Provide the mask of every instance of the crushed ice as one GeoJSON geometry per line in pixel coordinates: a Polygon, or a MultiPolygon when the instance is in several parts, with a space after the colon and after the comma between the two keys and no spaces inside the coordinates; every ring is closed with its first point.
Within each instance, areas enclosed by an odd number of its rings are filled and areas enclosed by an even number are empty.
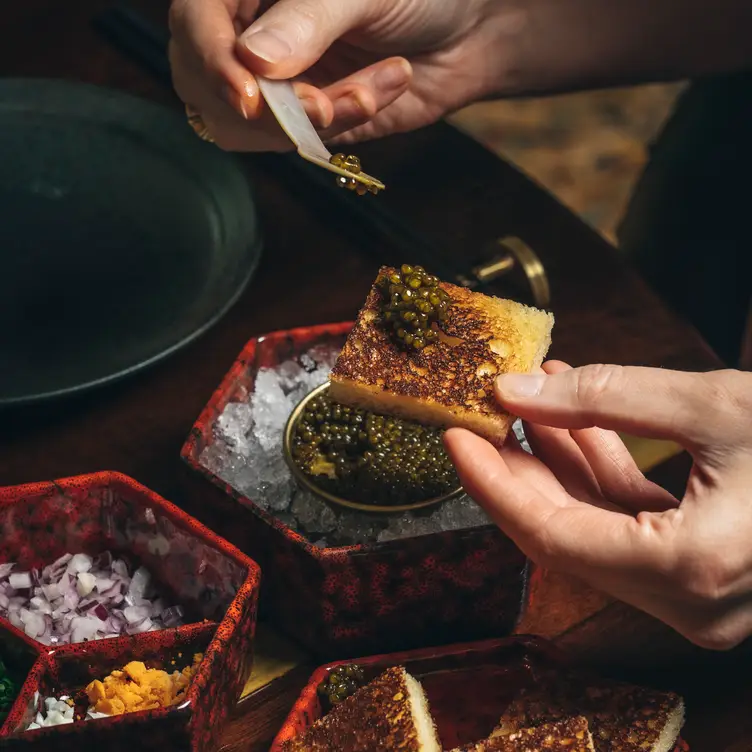
{"type": "MultiPolygon", "coordinates": [[[[353,510],[335,509],[316,496],[298,486],[286,465],[282,450],[284,428],[293,408],[313,389],[326,382],[338,354],[335,348],[319,346],[293,360],[287,361],[274,368],[259,369],[249,403],[229,403],[214,425],[214,440],[202,452],[200,462],[207,469],[291,528],[303,534],[315,545],[322,547],[399,539],[443,531],[476,527],[489,524],[488,516],[466,495],[424,510],[390,515],[371,515],[353,510]]],[[[518,420],[513,428],[523,447],[529,452],[521,424],[518,420]]]]}

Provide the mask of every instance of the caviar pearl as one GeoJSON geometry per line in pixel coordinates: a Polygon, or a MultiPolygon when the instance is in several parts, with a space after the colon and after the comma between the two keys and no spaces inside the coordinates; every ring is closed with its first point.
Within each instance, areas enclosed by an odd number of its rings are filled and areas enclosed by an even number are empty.
{"type": "Polygon", "coordinates": [[[450,493],[459,486],[459,481],[443,446],[441,430],[392,417],[387,417],[358,409],[345,407],[331,400],[328,394],[322,394],[309,402],[294,429],[292,445],[293,459],[304,472],[313,478],[317,485],[338,496],[361,503],[383,506],[407,505],[450,493]]]}
{"type": "Polygon", "coordinates": [[[422,267],[405,264],[399,269],[381,277],[376,281],[383,298],[382,312],[385,323],[391,328],[398,342],[408,349],[420,350],[438,338],[437,328],[446,318],[451,302],[450,296],[439,285],[439,281],[435,276],[427,274],[422,267]]]}

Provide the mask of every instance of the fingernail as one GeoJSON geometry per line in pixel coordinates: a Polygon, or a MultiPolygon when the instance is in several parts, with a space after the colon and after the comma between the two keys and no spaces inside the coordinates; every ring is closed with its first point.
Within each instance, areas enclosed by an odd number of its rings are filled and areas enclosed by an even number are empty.
{"type": "Polygon", "coordinates": [[[323,129],[328,128],[331,122],[328,122],[323,108],[318,100],[312,97],[305,96],[300,98],[300,100],[306,112],[316,128],[323,129]]]}
{"type": "Polygon", "coordinates": [[[373,80],[375,87],[384,91],[389,91],[401,88],[405,83],[409,75],[409,66],[401,63],[394,63],[376,70],[373,80]]]}
{"type": "Polygon", "coordinates": [[[348,120],[362,118],[364,114],[364,109],[360,102],[354,94],[346,94],[333,101],[334,120],[348,120]]]}
{"type": "Polygon", "coordinates": [[[245,119],[248,119],[248,112],[244,103],[243,98],[232,86],[227,86],[225,90],[225,99],[230,105],[234,109],[245,119]]]}
{"type": "Polygon", "coordinates": [[[261,30],[250,34],[242,39],[248,50],[258,57],[270,63],[277,63],[291,56],[292,49],[288,42],[281,36],[273,30],[261,30]]]}
{"type": "Polygon", "coordinates": [[[533,374],[529,375],[521,374],[506,374],[498,377],[496,381],[496,388],[502,395],[515,398],[528,398],[537,396],[540,392],[547,377],[541,374],[533,374]]]}
{"type": "Polygon", "coordinates": [[[255,80],[249,79],[245,81],[243,89],[245,96],[250,99],[254,99],[259,93],[257,84],[256,84],[255,80]]]}

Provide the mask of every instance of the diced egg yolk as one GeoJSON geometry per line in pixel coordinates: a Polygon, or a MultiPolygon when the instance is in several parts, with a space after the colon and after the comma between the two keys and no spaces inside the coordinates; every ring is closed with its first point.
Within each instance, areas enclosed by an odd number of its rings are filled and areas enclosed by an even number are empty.
{"type": "Polygon", "coordinates": [[[137,661],[130,662],[120,670],[114,671],[102,681],[94,680],[86,688],[91,710],[109,715],[115,715],[142,710],[164,708],[175,705],[184,700],[186,690],[199,664],[203,658],[202,653],[194,656],[193,664],[180,671],[169,673],[163,670],[147,668],[143,662],[137,661]]]}

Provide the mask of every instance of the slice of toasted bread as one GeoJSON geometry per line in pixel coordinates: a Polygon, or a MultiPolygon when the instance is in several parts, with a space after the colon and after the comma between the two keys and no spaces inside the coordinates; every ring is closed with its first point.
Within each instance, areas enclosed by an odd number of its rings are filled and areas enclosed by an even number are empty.
{"type": "Polygon", "coordinates": [[[676,745],[684,719],[684,706],[682,698],[675,694],[615,682],[591,681],[585,677],[564,672],[541,675],[536,686],[522,691],[508,707],[492,737],[509,735],[520,729],[582,715],[587,719],[597,752],[671,752],[676,745]]]}
{"type": "Polygon", "coordinates": [[[374,750],[409,752],[441,752],[441,747],[424,692],[419,682],[401,667],[392,667],[338,705],[299,736],[282,744],[282,752],[370,752],[374,750]]]}
{"type": "Polygon", "coordinates": [[[583,717],[574,717],[566,720],[518,730],[504,736],[496,736],[452,751],[454,752],[595,752],[587,720],[583,717]]]}
{"type": "MultiPolygon", "coordinates": [[[[331,397],[341,403],[440,427],[465,427],[497,444],[502,443],[514,419],[500,408],[494,397],[493,381],[499,374],[531,372],[540,366],[549,348],[554,319],[551,314],[507,300],[488,296],[446,283],[439,283],[452,302],[437,341],[418,351],[405,349],[397,343],[381,317],[383,299],[380,288],[374,284],[331,374],[331,397]]],[[[384,266],[378,276],[389,275],[393,270],[384,266]]]]}

